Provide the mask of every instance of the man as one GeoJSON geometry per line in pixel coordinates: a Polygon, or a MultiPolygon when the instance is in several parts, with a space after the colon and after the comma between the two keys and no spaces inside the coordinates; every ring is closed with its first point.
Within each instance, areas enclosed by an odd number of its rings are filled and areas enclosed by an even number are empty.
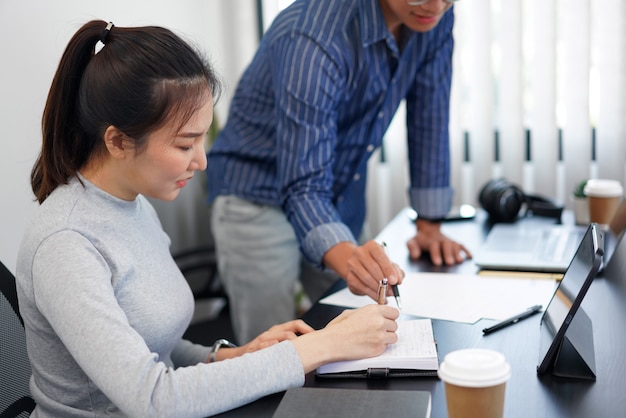
{"type": "Polygon", "coordinates": [[[264,36],[255,57],[241,79],[232,103],[227,123],[208,155],[209,200],[213,202],[212,226],[215,236],[220,274],[229,295],[233,325],[241,344],[261,331],[294,315],[294,285],[302,273],[302,285],[313,301],[340,275],[353,293],[375,297],[379,281],[386,276],[391,284],[400,284],[405,273],[387,258],[381,246],[372,240],[358,245],[365,217],[365,187],[367,160],[381,143],[384,134],[401,101],[406,98],[411,187],[409,193],[412,207],[418,212],[417,235],[407,243],[412,259],[428,251],[433,264],[456,264],[471,256],[464,246],[442,235],[439,221],[450,209],[448,120],[452,54],[453,0],[328,0],[297,1],[281,13],[264,36]]]}

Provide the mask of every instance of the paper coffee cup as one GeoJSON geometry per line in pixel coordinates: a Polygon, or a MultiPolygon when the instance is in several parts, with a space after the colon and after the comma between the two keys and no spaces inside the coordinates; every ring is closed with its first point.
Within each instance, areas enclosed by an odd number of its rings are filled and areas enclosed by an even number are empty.
{"type": "Polygon", "coordinates": [[[438,375],[445,383],[446,400],[449,418],[502,418],[504,410],[505,386],[511,374],[510,366],[503,355],[496,351],[485,349],[463,349],[447,354],[438,371],[438,375]]]}
{"type": "Polygon", "coordinates": [[[623,188],[620,182],[615,180],[601,179],[591,179],[585,185],[584,192],[588,199],[589,209],[589,218],[590,222],[599,224],[604,227],[608,226],[613,218],[623,197],[623,188]]]}

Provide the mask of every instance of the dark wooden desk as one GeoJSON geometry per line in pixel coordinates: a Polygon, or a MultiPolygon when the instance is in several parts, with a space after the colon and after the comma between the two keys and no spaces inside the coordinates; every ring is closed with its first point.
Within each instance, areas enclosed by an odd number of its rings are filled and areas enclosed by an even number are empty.
{"type": "MultiPolygon", "coordinates": [[[[496,321],[483,320],[471,325],[433,319],[434,334],[437,340],[440,360],[450,351],[470,347],[483,347],[503,352],[512,367],[512,376],[507,385],[504,416],[508,418],[527,417],[577,417],[626,417],[626,397],[623,392],[626,385],[626,363],[624,356],[626,349],[626,261],[621,263],[620,277],[597,277],[581,305],[593,322],[594,340],[597,380],[593,382],[565,380],[550,376],[538,377],[536,371],[538,360],[540,314],[484,337],[481,330],[496,321]]],[[[318,378],[309,373],[306,378],[305,386],[348,388],[403,390],[426,390],[431,392],[433,401],[432,418],[447,417],[443,382],[436,378],[408,378],[372,381],[343,379],[339,380],[318,378]]],[[[458,266],[436,268],[426,260],[415,262],[409,260],[405,244],[415,231],[405,213],[401,211],[377,238],[388,243],[392,258],[408,272],[439,271],[462,273],[475,273],[478,269],[470,260],[458,266]]],[[[462,242],[471,250],[475,251],[483,240],[489,227],[482,214],[474,220],[447,223],[443,225],[444,233],[462,242]]],[[[283,394],[275,394],[223,415],[232,417],[239,416],[271,417],[283,394]]],[[[316,304],[302,318],[316,328],[320,328],[342,311],[340,307],[316,304]]],[[[345,284],[339,280],[329,293],[341,289],[345,284]]],[[[624,260],[626,254],[614,254],[624,260]]]]}

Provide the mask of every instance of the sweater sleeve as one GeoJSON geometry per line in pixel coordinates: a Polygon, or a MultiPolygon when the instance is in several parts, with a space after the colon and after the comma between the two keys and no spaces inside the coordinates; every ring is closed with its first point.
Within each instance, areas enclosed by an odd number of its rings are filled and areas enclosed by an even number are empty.
{"type": "Polygon", "coordinates": [[[199,363],[206,362],[211,350],[211,347],[207,347],[199,344],[195,344],[186,340],[181,340],[174,349],[171,356],[175,367],[191,366],[199,363]]]}
{"type": "MultiPolygon", "coordinates": [[[[111,286],[109,266],[95,248],[80,234],[65,232],[45,241],[39,247],[32,266],[34,297],[38,308],[52,327],[58,339],[58,346],[48,346],[47,350],[67,350],[67,363],[49,366],[58,368],[56,374],[74,382],[87,381],[86,388],[80,390],[93,390],[92,386],[101,391],[127,416],[190,417],[203,417],[234,408],[269,394],[304,384],[304,371],[294,346],[287,341],[257,352],[226,361],[175,368],[150,349],[142,337],[132,325],[118,303],[115,289],[111,286]],[[63,242],[64,252],[58,252],[59,242],[63,242]]],[[[191,363],[204,354],[201,349],[180,342],[175,349],[180,360],[191,363]]],[[[42,362],[47,356],[46,352],[39,352],[42,362]]]]}

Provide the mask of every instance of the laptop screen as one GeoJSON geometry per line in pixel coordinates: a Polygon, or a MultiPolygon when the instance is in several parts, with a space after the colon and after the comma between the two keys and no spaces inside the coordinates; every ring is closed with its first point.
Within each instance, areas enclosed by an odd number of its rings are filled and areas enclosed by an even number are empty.
{"type": "Polygon", "coordinates": [[[555,361],[555,356],[565,336],[568,326],[572,321],[590,285],[600,268],[603,250],[603,236],[596,224],[592,224],[588,228],[571,262],[558,286],[541,319],[541,334],[538,373],[542,374],[549,370],[555,361]]]}

